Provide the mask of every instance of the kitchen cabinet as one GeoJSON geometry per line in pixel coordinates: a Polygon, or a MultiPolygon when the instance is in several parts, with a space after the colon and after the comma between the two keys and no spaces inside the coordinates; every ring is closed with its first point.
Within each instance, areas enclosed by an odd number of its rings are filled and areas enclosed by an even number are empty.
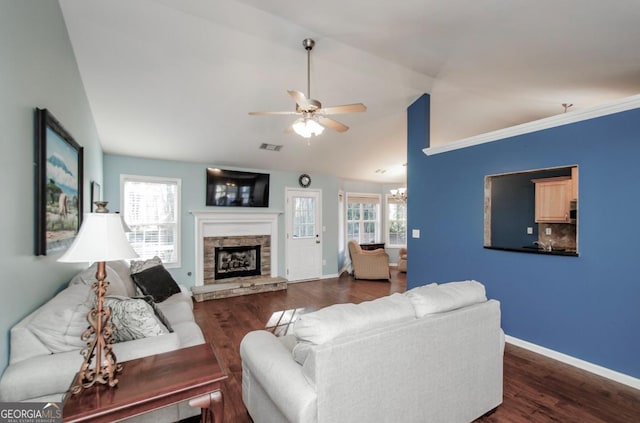
{"type": "Polygon", "coordinates": [[[533,179],[535,186],[535,223],[571,223],[570,217],[571,201],[575,199],[572,178],[568,176],[538,179],[533,179]]]}

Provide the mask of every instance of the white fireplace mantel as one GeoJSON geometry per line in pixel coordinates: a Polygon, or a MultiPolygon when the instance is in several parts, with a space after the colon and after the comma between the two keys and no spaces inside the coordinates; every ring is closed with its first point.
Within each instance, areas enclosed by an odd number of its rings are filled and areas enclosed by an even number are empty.
{"type": "Polygon", "coordinates": [[[204,286],[204,252],[203,241],[205,237],[236,236],[269,235],[271,239],[271,267],[272,277],[276,277],[278,270],[278,218],[283,212],[268,210],[235,210],[195,211],[189,211],[195,217],[195,258],[196,262],[195,271],[195,286],[204,286]]]}

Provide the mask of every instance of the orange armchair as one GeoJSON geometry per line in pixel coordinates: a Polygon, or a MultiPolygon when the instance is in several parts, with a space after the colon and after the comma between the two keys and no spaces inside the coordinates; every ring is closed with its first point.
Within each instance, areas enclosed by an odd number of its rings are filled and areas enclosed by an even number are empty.
{"type": "Polygon", "coordinates": [[[364,279],[375,280],[382,279],[389,280],[390,276],[389,267],[389,257],[383,248],[370,251],[364,251],[356,241],[348,241],[348,246],[353,268],[353,274],[355,279],[364,279]]]}

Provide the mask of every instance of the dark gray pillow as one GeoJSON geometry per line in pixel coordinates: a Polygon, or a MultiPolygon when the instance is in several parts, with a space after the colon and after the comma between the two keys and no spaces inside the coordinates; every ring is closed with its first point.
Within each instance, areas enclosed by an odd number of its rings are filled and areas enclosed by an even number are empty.
{"type": "Polygon", "coordinates": [[[153,297],[154,302],[158,303],[163,301],[173,295],[181,292],[180,288],[167,270],[161,265],[152,267],[131,275],[134,282],[144,295],[149,295],[153,297]]]}

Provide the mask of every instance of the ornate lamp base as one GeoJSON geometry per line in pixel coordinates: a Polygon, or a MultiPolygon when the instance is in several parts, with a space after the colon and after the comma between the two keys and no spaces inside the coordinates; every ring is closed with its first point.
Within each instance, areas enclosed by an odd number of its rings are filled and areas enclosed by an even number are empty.
{"type": "Polygon", "coordinates": [[[75,384],[71,389],[71,394],[78,394],[83,388],[88,388],[97,383],[115,387],[118,382],[116,374],[122,370],[122,365],[117,364],[116,357],[112,350],[113,338],[113,329],[109,321],[111,312],[109,308],[104,306],[104,298],[109,284],[106,280],[106,270],[105,262],[98,262],[96,277],[97,281],[94,286],[97,299],[96,306],[86,315],[90,325],[80,337],[85,341],[96,335],[82,352],[85,359],[81,367],[75,384]],[[90,366],[95,357],[95,366],[90,366]]]}

